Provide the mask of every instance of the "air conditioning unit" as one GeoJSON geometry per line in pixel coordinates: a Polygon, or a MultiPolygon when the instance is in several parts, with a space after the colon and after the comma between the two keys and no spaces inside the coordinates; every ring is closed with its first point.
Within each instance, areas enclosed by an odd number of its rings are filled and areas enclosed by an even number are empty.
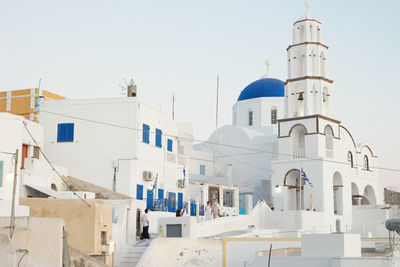
{"type": "Polygon", "coordinates": [[[150,171],[143,171],[143,180],[148,181],[152,181],[154,177],[152,172],[150,171]]]}
{"type": "Polygon", "coordinates": [[[183,188],[185,187],[185,183],[183,179],[178,179],[178,187],[183,188]]]}

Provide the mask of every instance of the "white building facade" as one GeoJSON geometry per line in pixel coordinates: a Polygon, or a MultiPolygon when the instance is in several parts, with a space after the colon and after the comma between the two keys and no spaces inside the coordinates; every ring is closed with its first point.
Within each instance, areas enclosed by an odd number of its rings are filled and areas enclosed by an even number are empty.
{"type": "Polygon", "coordinates": [[[117,192],[139,200],[146,201],[148,208],[161,203],[155,204],[156,200],[167,200],[171,203],[167,207],[171,212],[182,207],[183,203],[189,199],[186,192],[188,161],[184,148],[191,145],[186,141],[177,139],[176,136],[191,137],[191,126],[186,124],[177,122],[169,118],[169,115],[158,107],[133,97],[121,98],[67,100],[47,102],[40,107],[40,123],[46,128],[45,149],[48,156],[60,164],[68,167],[72,176],[117,192]]]}

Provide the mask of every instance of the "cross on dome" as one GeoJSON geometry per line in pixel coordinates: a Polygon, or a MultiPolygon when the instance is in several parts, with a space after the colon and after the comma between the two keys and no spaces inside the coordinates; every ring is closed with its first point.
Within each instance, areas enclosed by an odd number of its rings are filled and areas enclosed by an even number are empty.
{"type": "Polygon", "coordinates": [[[270,63],[268,59],[267,59],[265,63],[266,67],[266,73],[261,77],[263,78],[267,78],[271,75],[269,75],[270,63]]]}
{"type": "Polygon", "coordinates": [[[308,12],[309,10],[309,4],[307,0],[305,3],[305,18],[307,18],[309,14],[308,12]]]}

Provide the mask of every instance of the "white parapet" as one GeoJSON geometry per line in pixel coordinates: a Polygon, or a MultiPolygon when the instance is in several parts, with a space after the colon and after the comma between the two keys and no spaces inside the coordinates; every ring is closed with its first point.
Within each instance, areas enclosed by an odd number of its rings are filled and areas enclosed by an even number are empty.
{"type": "Polygon", "coordinates": [[[301,244],[301,256],[311,256],[334,257],[361,257],[361,242],[360,235],[356,234],[338,233],[334,233],[330,234],[306,234],[302,235],[301,244]]]}

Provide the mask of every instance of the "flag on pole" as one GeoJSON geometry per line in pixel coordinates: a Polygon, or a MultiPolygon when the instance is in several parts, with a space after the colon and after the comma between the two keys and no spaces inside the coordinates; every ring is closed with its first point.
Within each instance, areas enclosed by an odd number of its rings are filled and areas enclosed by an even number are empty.
{"type": "Polygon", "coordinates": [[[153,186],[152,190],[154,191],[156,188],[157,186],[158,174],[157,172],[156,176],[153,186]]]}
{"type": "Polygon", "coordinates": [[[313,184],[312,183],[308,178],[305,172],[304,173],[302,166],[301,169],[301,179],[305,181],[312,187],[313,187],[313,184]]]}
{"type": "Polygon", "coordinates": [[[186,171],[184,167],[183,170],[183,184],[185,185],[186,171]]]}

